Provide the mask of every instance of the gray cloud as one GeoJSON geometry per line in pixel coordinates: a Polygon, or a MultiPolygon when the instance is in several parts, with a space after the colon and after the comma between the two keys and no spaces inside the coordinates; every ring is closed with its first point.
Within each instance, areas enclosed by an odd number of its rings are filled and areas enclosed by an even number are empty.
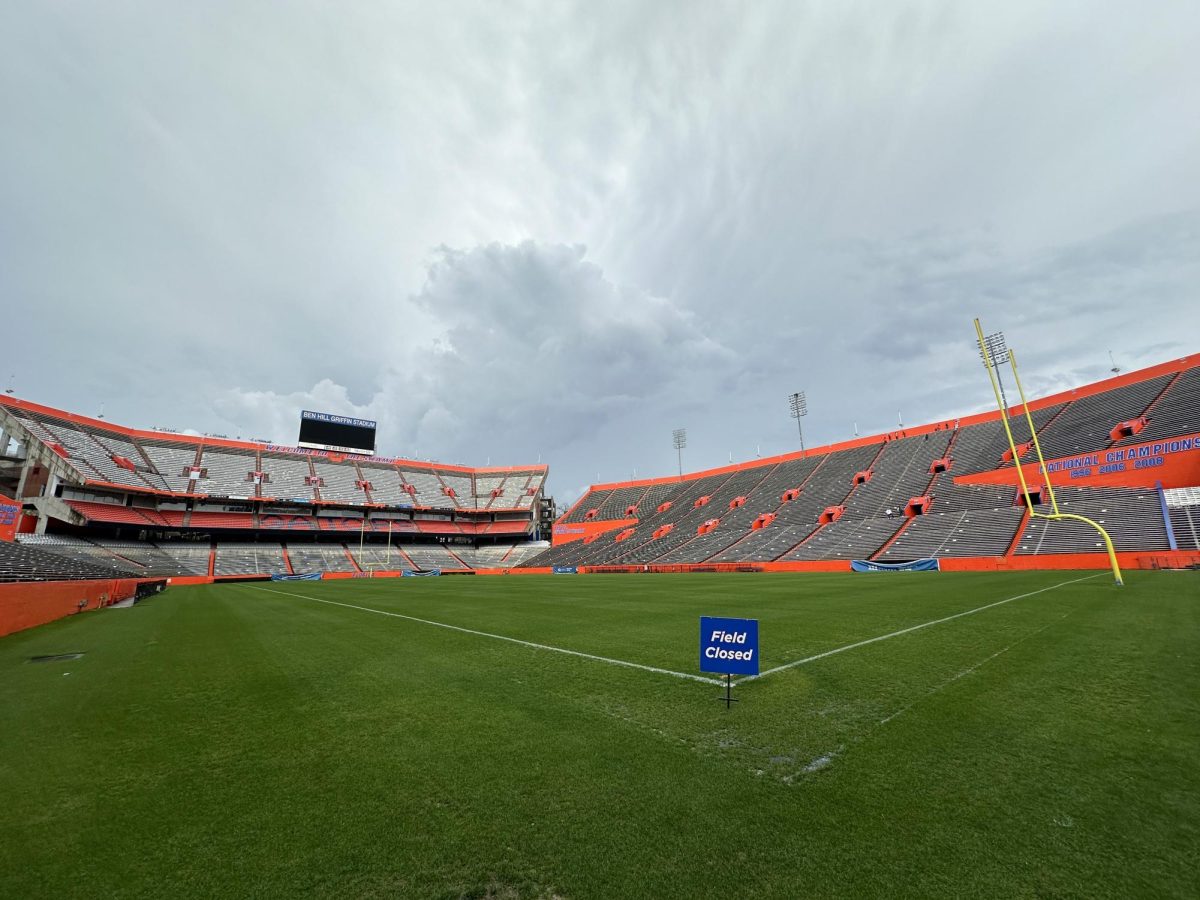
{"type": "Polygon", "coordinates": [[[972,315],[1008,332],[1034,389],[1048,391],[1107,373],[1109,347],[1126,369],[1195,349],[1200,155],[1200,11],[1190,2],[1126,8],[1032,2],[710,6],[683,4],[540,5],[457,4],[451,9],[312,5],[282,18],[272,3],[71,8],[12,4],[0,10],[0,280],[9,362],[21,395],[122,421],[292,438],[303,405],[379,418],[387,451],[469,462],[549,461],[554,488],[567,499],[591,480],[666,473],[674,467],[669,429],[689,426],[691,467],[792,449],[786,393],[807,389],[811,442],[908,421],[987,403],[970,344],[972,315]]]}

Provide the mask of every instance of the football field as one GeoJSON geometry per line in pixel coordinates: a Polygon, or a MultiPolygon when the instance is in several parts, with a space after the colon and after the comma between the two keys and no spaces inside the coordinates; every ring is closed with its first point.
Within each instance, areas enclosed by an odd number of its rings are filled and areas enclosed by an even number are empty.
{"type": "Polygon", "coordinates": [[[0,896],[650,897],[973,896],[1195,897],[1200,888],[1200,572],[1131,572],[1120,589],[1106,572],[455,577],[242,584],[173,588],[130,609],[88,613],[0,640],[0,896]],[[724,683],[698,670],[699,616],[759,619],[763,675],[737,681],[731,710],[718,700],[724,683]]]}

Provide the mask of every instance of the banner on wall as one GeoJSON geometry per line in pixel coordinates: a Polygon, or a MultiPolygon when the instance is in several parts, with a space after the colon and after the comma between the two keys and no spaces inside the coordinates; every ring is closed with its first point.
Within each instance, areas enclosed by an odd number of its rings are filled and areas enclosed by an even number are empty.
{"type": "Polygon", "coordinates": [[[0,502],[0,540],[13,541],[21,518],[21,505],[5,502],[0,502]]]}
{"type": "MultiPolygon", "coordinates": [[[[1099,450],[1074,456],[1046,459],[1047,472],[1053,484],[1085,487],[1116,486],[1153,488],[1158,481],[1166,488],[1187,487],[1200,483],[1200,433],[1192,433],[1162,440],[1099,450]]],[[[1006,467],[954,478],[955,484],[1017,484],[1018,480],[1015,467],[1006,467]]],[[[1039,485],[1043,481],[1037,459],[1022,464],[1027,480],[1039,485]]]]}
{"type": "Polygon", "coordinates": [[[851,560],[851,568],[852,572],[885,572],[908,571],[940,571],[939,561],[934,558],[925,558],[903,563],[890,564],[873,562],[866,560],[851,560]]]}
{"type": "Polygon", "coordinates": [[[421,571],[413,570],[404,570],[402,573],[402,577],[421,577],[440,576],[442,573],[440,568],[421,571]]]}
{"type": "Polygon", "coordinates": [[[271,576],[271,581],[309,581],[322,580],[322,573],[318,572],[312,573],[284,574],[275,574],[271,576]]]}

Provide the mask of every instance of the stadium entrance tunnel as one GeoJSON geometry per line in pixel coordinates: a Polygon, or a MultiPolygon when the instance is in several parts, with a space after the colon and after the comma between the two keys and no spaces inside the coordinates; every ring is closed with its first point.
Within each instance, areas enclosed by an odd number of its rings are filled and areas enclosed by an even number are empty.
{"type": "Polygon", "coordinates": [[[846,507],[844,505],[828,506],[818,517],[818,523],[824,525],[837,521],[845,512],[846,507]]]}
{"type": "MultiPolygon", "coordinates": [[[[1044,505],[1044,491],[1043,486],[1031,486],[1028,492],[1029,503],[1034,506],[1044,505]]],[[[1018,488],[1014,500],[1013,505],[1022,507],[1026,506],[1025,496],[1018,488]]]]}
{"type": "Polygon", "coordinates": [[[926,514],[931,504],[931,498],[926,495],[911,498],[906,505],[904,511],[905,517],[910,518],[926,514]]]}
{"type": "MultiPolygon", "coordinates": [[[[1023,458],[1033,447],[1032,440],[1024,443],[1017,445],[1017,452],[1019,457],[1023,458]]],[[[1014,459],[1011,448],[1004,451],[1001,458],[1004,463],[1011,463],[1014,459]]]]}
{"type": "Polygon", "coordinates": [[[931,462],[929,470],[930,474],[937,474],[949,471],[952,466],[952,460],[948,457],[942,457],[931,462]]]}
{"type": "Polygon", "coordinates": [[[1147,417],[1143,415],[1133,419],[1120,422],[1111,430],[1109,436],[1111,441],[1115,442],[1120,440],[1141,433],[1147,426],[1148,422],[1147,417]]]}

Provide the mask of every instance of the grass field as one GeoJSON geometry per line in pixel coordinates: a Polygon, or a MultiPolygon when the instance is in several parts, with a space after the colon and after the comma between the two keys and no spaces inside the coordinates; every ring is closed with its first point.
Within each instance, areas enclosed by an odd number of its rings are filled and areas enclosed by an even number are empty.
{"type": "Polygon", "coordinates": [[[1130,573],[1125,589],[1088,572],[1000,574],[614,576],[405,579],[176,588],[128,610],[89,613],[0,640],[0,897],[112,895],[179,896],[633,897],[968,896],[1197,897],[1200,883],[1200,573],[1130,573]],[[372,612],[376,610],[696,676],[698,620],[702,614],[759,618],[764,670],[1007,599],[1012,601],[837,653],[738,685],[728,712],[716,685],[372,612]],[[33,655],[84,652],[76,661],[32,663],[33,655]]]}

